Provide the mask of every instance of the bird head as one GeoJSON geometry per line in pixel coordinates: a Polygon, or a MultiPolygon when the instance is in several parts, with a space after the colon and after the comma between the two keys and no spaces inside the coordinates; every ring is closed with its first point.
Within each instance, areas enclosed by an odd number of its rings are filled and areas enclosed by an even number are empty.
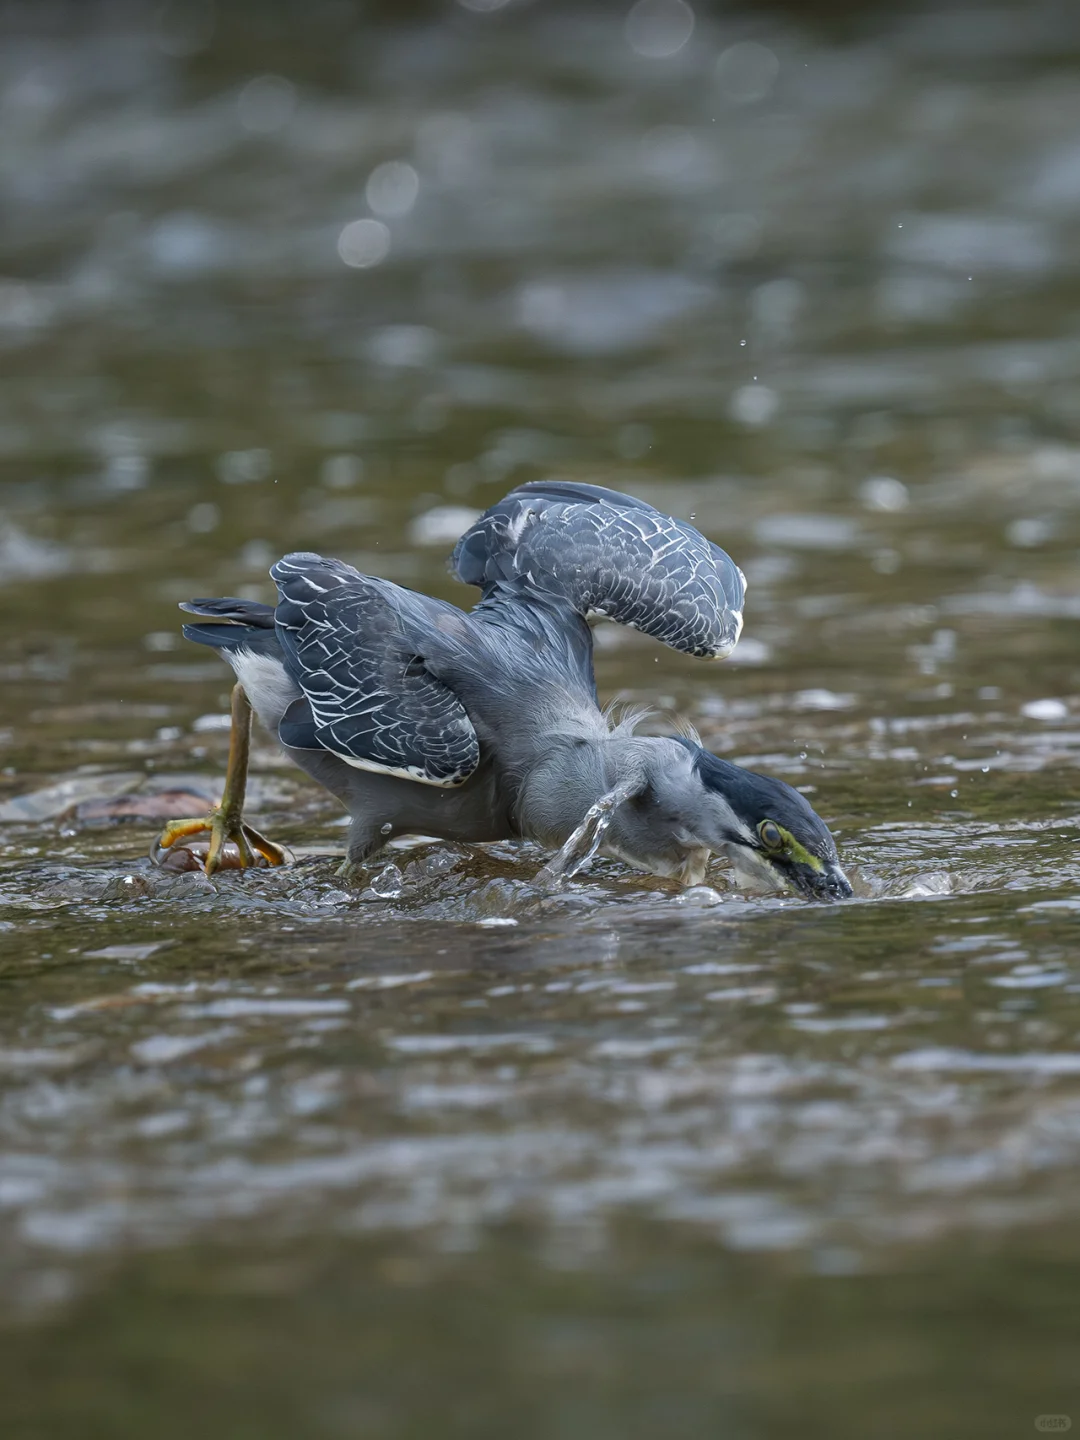
{"type": "Polygon", "coordinates": [[[690,755],[690,772],[680,783],[679,810],[683,828],[699,843],[727,854],[739,871],[764,879],[772,886],[790,887],[809,899],[829,901],[851,897],[853,889],[840,865],[832,834],[802,794],[783,781],[750,771],[721,759],[688,740],[678,741],[690,755]]]}

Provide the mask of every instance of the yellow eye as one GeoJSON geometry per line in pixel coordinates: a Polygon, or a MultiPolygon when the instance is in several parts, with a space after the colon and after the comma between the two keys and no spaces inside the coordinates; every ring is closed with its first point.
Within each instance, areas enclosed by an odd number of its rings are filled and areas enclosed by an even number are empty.
{"type": "Polygon", "coordinates": [[[770,850],[778,850],[782,848],[785,842],[784,837],[779,827],[772,820],[764,820],[759,826],[759,835],[764,846],[770,850]]]}

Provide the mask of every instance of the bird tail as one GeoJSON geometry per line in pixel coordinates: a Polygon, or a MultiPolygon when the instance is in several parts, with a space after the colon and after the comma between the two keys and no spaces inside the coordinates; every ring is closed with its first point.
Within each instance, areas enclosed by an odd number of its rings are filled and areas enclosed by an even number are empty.
{"type": "Polygon", "coordinates": [[[200,624],[187,623],[183,627],[184,638],[222,650],[242,649],[277,654],[280,650],[274,628],[274,607],[260,602],[231,597],[194,599],[180,604],[182,610],[199,618],[200,624]]]}

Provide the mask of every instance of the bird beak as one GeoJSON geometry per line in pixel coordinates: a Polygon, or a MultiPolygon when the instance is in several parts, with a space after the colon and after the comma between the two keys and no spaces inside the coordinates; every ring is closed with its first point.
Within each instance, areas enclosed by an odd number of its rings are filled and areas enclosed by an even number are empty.
{"type": "Polygon", "coordinates": [[[839,864],[829,864],[820,872],[803,865],[795,865],[790,868],[796,872],[793,882],[800,893],[810,899],[828,902],[851,898],[854,889],[839,864]]]}
{"type": "Polygon", "coordinates": [[[748,885],[752,888],[761,888],[763,880],[769,888],[792,889],[808,900],[828,902],[850,898],[854,890],[839,864],[824,863],[820,870],[807,864],[779,856],[769,856],[763,852],[740,846],[731,846],[729,852],[734,863],[737,883],[748,885]]]}

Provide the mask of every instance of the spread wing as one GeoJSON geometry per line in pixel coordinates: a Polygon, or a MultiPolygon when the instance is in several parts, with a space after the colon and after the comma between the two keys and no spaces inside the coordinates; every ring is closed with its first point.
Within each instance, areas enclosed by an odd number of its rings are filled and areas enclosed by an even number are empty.
{"type": "Polygon", "coordinates": [[[685,653],[709,659],[723,658],[735,647],[741,631],[746,578],[727,554],[692,527],[629,495],[582,483],[554,481],[522,485],[485,513],[460,540],[449,562],[452,572],[465,583],[481,587],[486,600],[498,595],[500,588],[525,588],[566,599],[582,617],[598,614],[640,630],[685,653]]]}
{"type": "Polygon", "coordinates": [[[463,783],[479,764],[479,745],[471,721],[454,692],[428,671],[411,636],[433,618],[423,610],[452,609],[383,581],[361,575],[349,565],[312,554],[298,553],[284,557],[270,570],[281,597],[275,612],[276,629],[289,672],[304,694],[289,707],[278,728],[282,742],[296,748],[327,749],[353,766],[447,788],[463,783]]]}

